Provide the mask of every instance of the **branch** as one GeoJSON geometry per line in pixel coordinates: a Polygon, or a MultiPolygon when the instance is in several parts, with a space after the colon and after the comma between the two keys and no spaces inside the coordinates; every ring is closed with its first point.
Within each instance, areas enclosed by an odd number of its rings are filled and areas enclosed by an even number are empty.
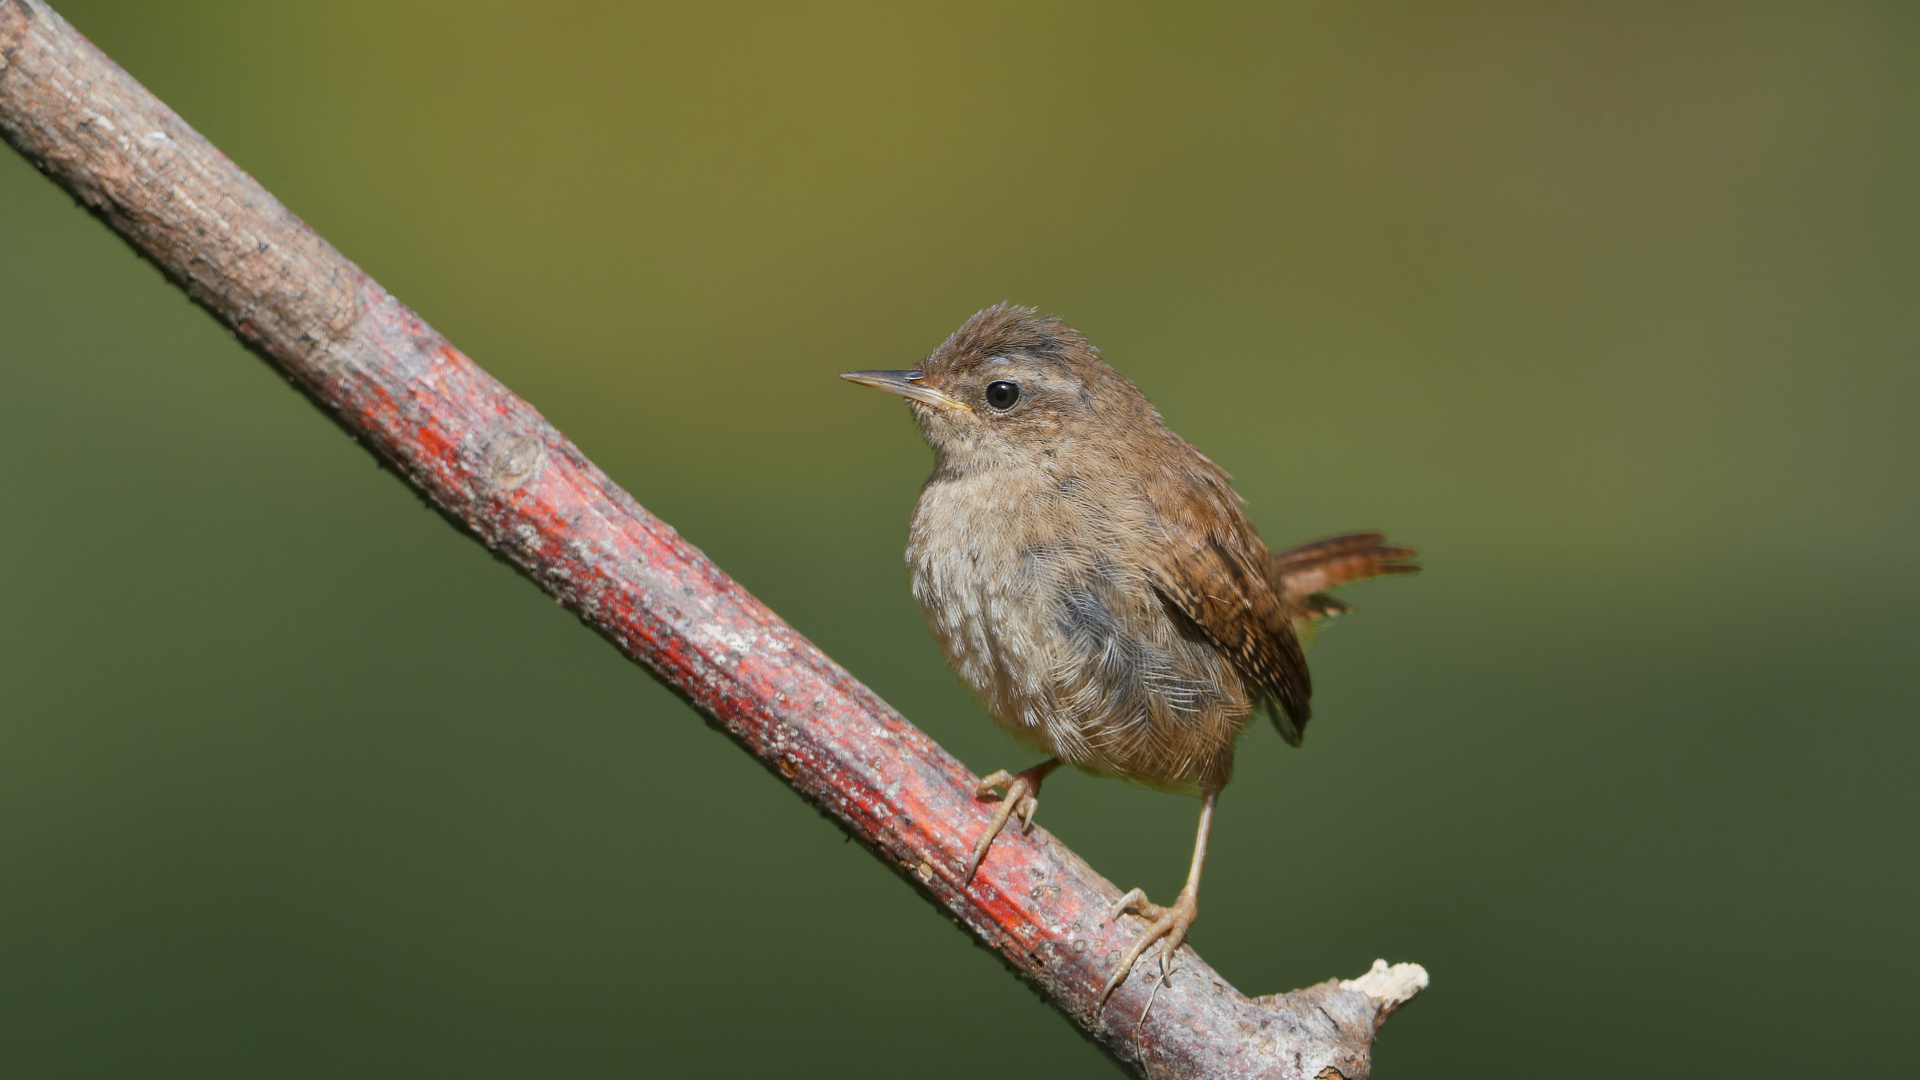
{"type": "Polygon", "coordinates": [[[974,777],[959,763],[639,505],[541,417],[328,244],[39,0],[0,0],[0,134],[379,455],[421,495],[685,697],[700,712],[881,858],[1120,1062],[1145,1076],[1365,1077],[1377,1025],[1427,983],[1418,965],[1376,966],[1363,977],[1250,1000],[1228,985],[1188,948],[1143,1020],[1158,965],[1142,964],[1103,1012],[1091,1012],[1107,972],[1144,924],[1107,915],[1120,891],[1042,829],[1003,834],[970,887],[959,883],[970,847],[989,815],[974,795],[974,777]]]}

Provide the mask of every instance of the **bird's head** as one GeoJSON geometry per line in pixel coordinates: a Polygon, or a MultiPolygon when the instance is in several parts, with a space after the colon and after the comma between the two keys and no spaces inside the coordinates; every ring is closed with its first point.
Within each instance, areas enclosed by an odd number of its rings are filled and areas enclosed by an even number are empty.
{"type": "Polygon", "coordinates": [[[1035,309],[1002,303],[978,312],[914,369],[851,371],[840,376],[848,381],[904,396],[943,469],[966,471],[1006,468],[1043,468],[1085,454],[1125,453],[1129,438],[1161,427],[1157,414],[1135,386],[1105,363],[1081,334],[1052,316],[1039,316],[1035,309]]]}

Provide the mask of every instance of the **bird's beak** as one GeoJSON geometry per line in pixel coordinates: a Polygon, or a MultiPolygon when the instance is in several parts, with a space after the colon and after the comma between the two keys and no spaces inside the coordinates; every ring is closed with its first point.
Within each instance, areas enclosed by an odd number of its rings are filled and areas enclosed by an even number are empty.
{"type": "Polygon", "coordinates": [[[839,377],[853,383],[896,394],[932,406],[952,408],[968,412],[972,411],[968,405],[923,382],[924,375],[916,369],[899,370],[866,370],[845,372],[839,377]]]}

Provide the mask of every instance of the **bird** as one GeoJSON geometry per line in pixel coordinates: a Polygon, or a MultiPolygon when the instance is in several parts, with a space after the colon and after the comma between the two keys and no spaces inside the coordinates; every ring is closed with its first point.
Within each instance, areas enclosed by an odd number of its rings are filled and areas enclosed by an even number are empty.
{"type": "Polygon", "coordinates": [[[1311,681],[1301,645],[1318,621],[1353,610],[1327,590],[1367,578],[1416,571],[1414,549],[1388,545],[1380,532],[1355,532],[1270,553],[1249,521],[1225,471],[1169,428],[1141,390],[1107,363],[1081,333],[1035,308],[1003,302],[977,312],[912,369],[845,371],[841,379],[903,397],[934,453],[934,466],[912,513],[905,554],[913,593],[947,661],[999,726],[1047,760],[1016,773],[1000,770],[981,779],[975,797],[1000,803],[972,850],[961,881],[967,887],[993,842],[1015,816],[1030,830],[1043,780],[1062,765],[1202,800],[1189,877],[1172,905],[1154,904],[1138,887],[1121,896],[1110,915],[1137,914],[1148,926],[1119,960],[1094,1008],[1102,1008],[1151,946],[1160,942],[1160,982],[1197,916],[1200,878],[1216,804],[1231,776],[1236,740],[1254,713],[1264,711],[1285,741],[1298,747],[1310,716],[1311,681]]]}

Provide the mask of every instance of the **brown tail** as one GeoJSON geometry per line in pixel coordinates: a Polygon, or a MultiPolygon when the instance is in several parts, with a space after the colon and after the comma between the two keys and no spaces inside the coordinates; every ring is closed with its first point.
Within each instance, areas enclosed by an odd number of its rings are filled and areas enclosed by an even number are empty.
{"type": "Polygon", "coordinates": [[[1320,618],[1349,612],[1353,609],[1325,592],[1340,586],[1383,575],[1417,572],[1421,567],[1411,561],[1418,554],[1414,548],[1384,545],[1385,533],[1362,532],[1318,540],[1281,551],[1272,557],[1272,578],[1291,599],[1305,606],[1309,617],[1320,618]]]}

